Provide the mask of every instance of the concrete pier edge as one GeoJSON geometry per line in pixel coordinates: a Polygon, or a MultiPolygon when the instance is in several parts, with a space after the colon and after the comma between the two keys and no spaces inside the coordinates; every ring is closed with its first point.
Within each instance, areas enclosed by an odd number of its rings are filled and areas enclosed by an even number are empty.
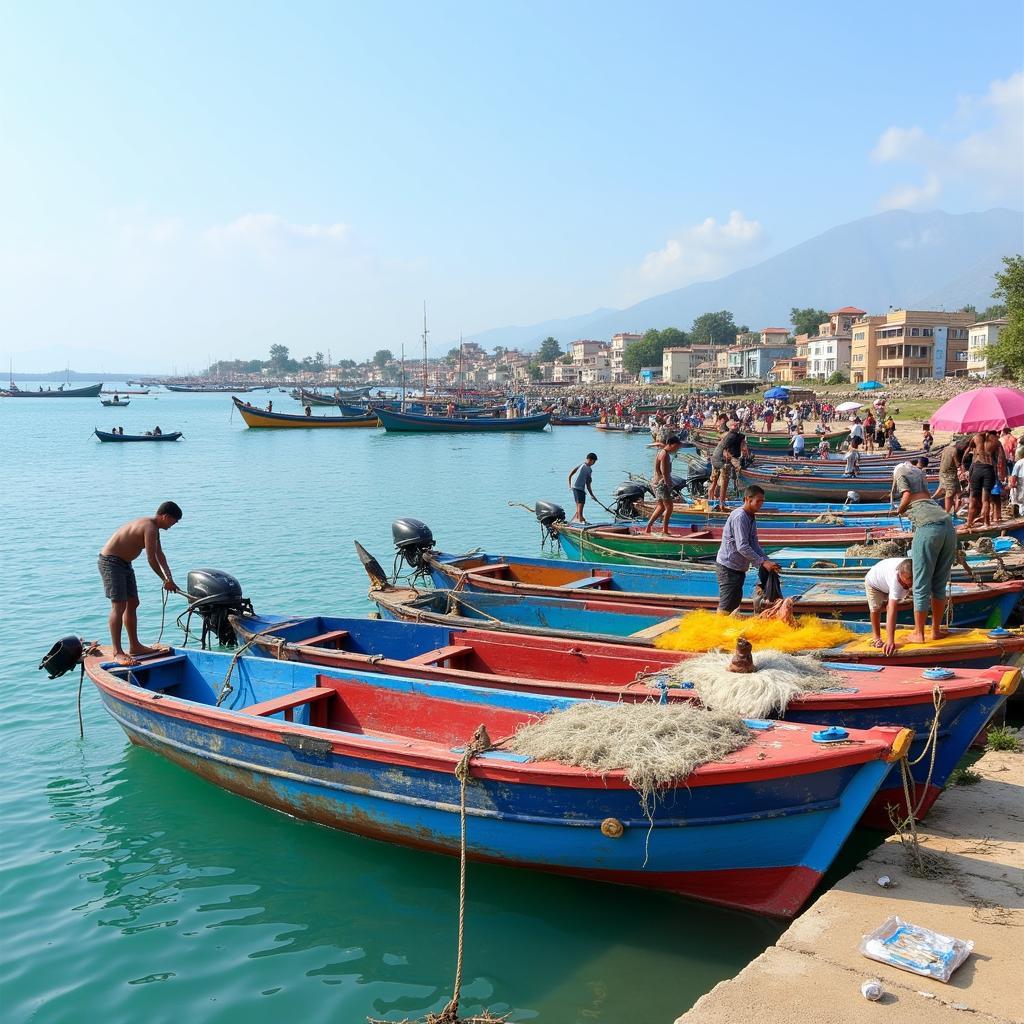
{"type": "Polygon", "coordinates": [[[970,1019],[998,1024],[1024,1024],[1024,754],[989,751],[973,766],[983,781],[944,792],[918,833],[936,877],[916,878],[907,870],[908,858],[897,837],[891,837],[792,923],[777,942],[731,979],[720,983],[677,1019],[676,1024],[772,1024],[779,1022],[834,1024],[889,1021],[910,1024],[970,1019]],[[975,943],[974,953],[945,984],[869,960],[857,951],[861,939],[891,915],[975,943]],[[881,981],[887,994],[876,1003],[861,996],[860,984],[873,977],[881,981]],[[876,880],[888,874],[896,885],[886,890],[876,880]]]}

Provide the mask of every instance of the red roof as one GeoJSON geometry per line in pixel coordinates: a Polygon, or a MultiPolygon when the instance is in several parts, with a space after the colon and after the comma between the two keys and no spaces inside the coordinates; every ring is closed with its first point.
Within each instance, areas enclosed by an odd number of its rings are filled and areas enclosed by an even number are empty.
{"type": "Polygon", "coordinates": [[[789,330],[785,328],[768,327],[763,329],[758,333],[777,334],[789,334],[789,330]]]}
{"type": "Polygon", "coordinates": [[[865,311],[856,307],[848,306],[832,311],[829,315],[845,314],[848,315],[863,315],[865,311]]]}

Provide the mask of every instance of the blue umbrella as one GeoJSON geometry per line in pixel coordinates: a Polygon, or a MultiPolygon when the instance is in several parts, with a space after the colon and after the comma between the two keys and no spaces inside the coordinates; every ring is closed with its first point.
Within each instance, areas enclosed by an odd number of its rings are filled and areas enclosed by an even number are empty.
{"type": "Polygon", "coordinates": [[[858,390],[874,390],[882,388],[884,385],[877,381],[867,381],[862,383],[858,384],[858,390]]]}
{"type": "Polygon", "coordinates": [[[765,392],[765,398],[772,399],[788,399],[789,395],[789,391],[785,388],[781,387],[776,387],[765,392]]]}

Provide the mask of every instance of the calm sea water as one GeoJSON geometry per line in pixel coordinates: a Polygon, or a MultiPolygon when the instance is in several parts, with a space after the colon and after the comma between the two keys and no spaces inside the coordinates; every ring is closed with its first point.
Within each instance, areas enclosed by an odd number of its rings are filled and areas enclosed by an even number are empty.
{"type": "MultiPolygon", "coordinates": [[[[397,436],[378,431],[247,431],[226,396],[155,393],[121,410],[102,409],[97,400],[0,400],[4,479],[0,499],[0,606],[2,781],[0,792],[0,1001],[4,1022],[58,1024],[94,1019],[116,1022],[360,1022],[368,1015],[397,1020],[439,1010],[450,994],[458,901],[456,860],[387,846],[298,821],[219,790],[129,743],[85,683],[85,739],[78,739],[75,675],[51,682],[35,666],[53,641],[70,632],[103,639],[108,608],[94,564],[98,550],[115,526],[172,498],[183,507],[184,520],[163,536],[170,565],[182,587],[189,567],[219,567],[237,576],[259,612],[365,614],[371,610],[352,542],[357,538],[390,567],[390,521],[405,514],[424,519],[446,551],[477,547],[536,554],[540,531],[531,516],[507,503],[547,498],[572,507],[565,477],[590,449],[598,454],[594,489],[604,496],[631,471],[650,468],[643,439],[573,427],[523,436],[397,436]],[[93,439],[93,426],[141,432],[156,425],[186,434],[179,444],[109,445],[93,439]]],[[[470,864],[463,1012],[487,1006],[520,1022],[669,1022],[721,979],[732,976],[780,934],[778,924],[658,895],[515,870],[470,864]]],[[[155,640],[161,623],[160,584],[140,562],[142,640],[155,640]]],[[[284,412],[298,409],[286,395],[270,391],[252,397],[284,412]]],[[[169,615],[164,639],[179,639],[169,615]]]]}

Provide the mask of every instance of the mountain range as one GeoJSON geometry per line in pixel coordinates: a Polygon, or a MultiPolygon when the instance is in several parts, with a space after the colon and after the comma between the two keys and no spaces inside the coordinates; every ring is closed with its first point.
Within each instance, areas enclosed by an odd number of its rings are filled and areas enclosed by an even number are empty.
{"type": "Polygon", "coordinates": [[[549,334],[565,345],[578,338],[608,340],[614,333],[672,326],[688,330],[696,317],[708,311],[731,310],[737,323],[757,330],[767,326],[788,326],[791,307],[812,307],[828,310],[853,305],[873,314],[886,312],[890,307],[912,309],[959,309],[970,303],[980,310],[992,304],[993,275],[1001,266],[1002,257],[1024,251],[1024,215],[1019,210],[995,209],[974,213],[889,211],[838,226],[760,263],[715,280],[692,284],[642,301],[622,310],[603,308],[587,313],[525,326],[495,327],[469,337],[489,350],[496,346],[534,348],[549,334]]]}

